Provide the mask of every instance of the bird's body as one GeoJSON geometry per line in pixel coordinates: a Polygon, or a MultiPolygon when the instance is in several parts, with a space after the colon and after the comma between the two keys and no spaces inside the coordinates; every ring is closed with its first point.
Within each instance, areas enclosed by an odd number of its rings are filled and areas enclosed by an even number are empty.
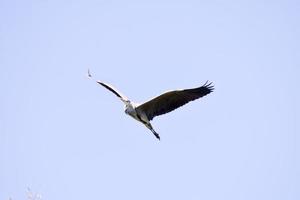
{"type": "Polygon", "coordinates": [[[170,112],[183,105],[191,101],[195,100],[208,94],[213,91],[213,87],[210,82],[208,85],[207,82],[202,86],[197,88],[181,90],[176,90],[167,92],[160,95],[142,104],[138,104],[131,102],[128,98],[123,95],[110,85],[99,81],[96,82],[112,92],[121,99],[121,100],[125,105],[125,113],[129,115],[146,126],[154,134],[157,139],[161,139],[159,135],[153,128],[150,122],[154,117],[170,112]]]}
{"type": "Polygon", "coordinates": [[[138,107],[137,104],[133,103],[129,101],[128,102],[125,106],[125,113],[129,115],[130,116],[143,124],[149,129],[150,129],[155,136],[159,139],[161,139],[160,138],[159,134],[156,133],[151,124],[148,118],[143,111],[142,113],[140,109],[139,111],[137,108],[138,107]]]}
{"type": "Polygon", "coordinates": [[[134,103],[130,102],[129,101],[127,105],[125,105],[125,113],[130,116],[137,120],[138,121],[143,122],[141,123],[146,123],[148,122],[148,118],[147,120],[143,115],[143,119],[141,116],[141,113],[137,113],[136,106],[134,103]]]}

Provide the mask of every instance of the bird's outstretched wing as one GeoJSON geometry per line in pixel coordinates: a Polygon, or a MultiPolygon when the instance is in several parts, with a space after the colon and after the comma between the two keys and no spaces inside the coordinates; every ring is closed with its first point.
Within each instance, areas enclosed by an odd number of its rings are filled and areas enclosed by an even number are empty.
{"type": "Polygon", "coordinates": [[[97,81],[97,83],[98,83],[104,87],[109,90],[122,100],[124,103],[128,101],[128,98],[127,97],[123,95],[119,92],[112,86],[108,84],[103,82],[97,81]]]}
{"type": "Polygon", "coordinates": [[[154,117],[170,112],[187,103],[202,97],[210,93],[214,90],[214,85],[213,87],[212,83],[207,84],[207,82],[202,86],[197,88],[180,90],[176,90],[167,92],[148,101],[142,104],[137,107],[137,111],[143,112],[147,115],[148,119],[148,120],[152,120],[154,117]]]}

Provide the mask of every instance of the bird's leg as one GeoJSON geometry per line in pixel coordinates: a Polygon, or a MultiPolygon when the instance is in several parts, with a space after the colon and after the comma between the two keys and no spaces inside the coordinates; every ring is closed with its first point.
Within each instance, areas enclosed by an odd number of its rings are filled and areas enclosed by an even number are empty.
{"type": "Polygon", "coordinates": [[[153,129],[150,129],[157,139],[160,140],[160,137],[158,133],[155,133],[157,132],[153,129]]]}
{"type": "Polygon", "coordinates": [[[153,128],[151,124],[145,115],[144,116],[144,117],[138,113],[136,111],[136,117],[137,117],[136,119],[142,123],[149,129],[150,129],[153,134],[154,134],[156,138],[160,140],[160,137],[158,133],[156,133],[156,132],[153,128]]]}
{"type": "Polygon", "coordinates": [[[151,131],[159,141],[160,139],[160,138],[159,134],[155,131],[150,123],[145,124],[146,127],[151,130],[151,131]]]}

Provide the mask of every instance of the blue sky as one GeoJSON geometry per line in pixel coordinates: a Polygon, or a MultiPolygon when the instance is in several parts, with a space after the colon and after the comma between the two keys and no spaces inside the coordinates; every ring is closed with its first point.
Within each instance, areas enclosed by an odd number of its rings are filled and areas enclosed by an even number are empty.
{"type": "Polygon", "coordinates": [[[165,0],[139,1],[37,1],[1,0],[0,5],[0,90],[2,94],[0,100],[0,199],[26,199],[27,187],[42,195],[43,199],[147,199],[268,200],[295,200],[300,198],[299,102],[300,48],[299,1],[169,1],[165,0]],[[122,103],[111,93],[84,76],[89,67],[95,78],[112,84],[133,101],[142,102],[167,90],[200,86],[207,80],[213,81],[216,92],[166,115],[155,118],[152,124],[161,137],[160,142],[155,139],[149,130],[124,114],[122,103]]]}

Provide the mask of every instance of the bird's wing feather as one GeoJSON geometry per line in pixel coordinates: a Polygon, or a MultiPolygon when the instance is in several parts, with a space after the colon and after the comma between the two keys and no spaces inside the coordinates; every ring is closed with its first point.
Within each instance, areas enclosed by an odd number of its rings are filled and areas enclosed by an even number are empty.
{"type": "Polygon", "coordinates": [[[197,88],[180,90],[176,90],[167,92],[152,99],[140,105],[136,108],[138,111],[143,112],[147,115],[148,119],[148,120],[152,120],[154,117],[170,112],[183,105],[191,101],[195,100],[204,96],[212,92],[214,88],[211,84],[213,83],[211,83],[207,84],[207,82],[202,86],[197,88]]]}
{"type": "Polygon", "coordinates": [[[123,101],[123,102],[128,101],[128,98],[124,95],[123,95],[112,86],[108,84],[103,82],[97,81],[97,83],[98,83],[113,93],[123,101]]]}

